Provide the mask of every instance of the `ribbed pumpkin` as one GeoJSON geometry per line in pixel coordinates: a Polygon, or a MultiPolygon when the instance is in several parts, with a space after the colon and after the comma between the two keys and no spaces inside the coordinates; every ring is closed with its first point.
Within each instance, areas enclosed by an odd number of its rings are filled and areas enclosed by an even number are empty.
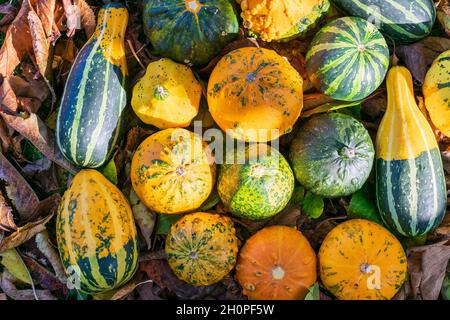
{"type": "Polygon", "coordinates": [[[134,190],[142,202],[150,209],[159,213],[170,214],[176,214],[196,210],[207,199],[213,188],[215,181],[216,166],[205,144],[200,137],[185,129],[178,128],[159,131],[142,142],[133,156],[131,167],[131,179],[134,190]]]}
{"type": "Polygon", "coordinates": [[[362,19],[354,17],[343,17],[330,22],[319,31],[312,41],[306,57],[306,69],[310,79],[317,89],[336,100],[351,101],[356,101],[364,99],[376,90],[383,81],[389,66],[389,51],[385,39],[375,26],[362,19]]]}
{"type": "Polygon", "coordinates": [[[399,241],[387,230],[377,223],[361,219],[354,219],[342,223],[329,232],[323,242],[319,251],[320,275],[321,280],[325,287],[339,299],[344,300],[382,300],[391,299],[401,287],[406,278],[407,270],[407,261],[405,253],[399,241]]]}
{"type": "Polygon", "coordinates": [[[285,41],[305,34],[316,26],[326,14],[330,8],[330,4],[328,0],[239,0],[242,10],[243,25],[259,36],[263,41],[281,40],[285,41]]]}
{"type": "Polygon", "coordinates": [[[236,38],[239,32],[239,24],[235,1],[231,0],[145,0],[143,14],[143,28],[155,51],[159,54],[181,63],[197,65],[207,64],[215,56],[230,42],[236,38]]]}
{"type": "Polygon", "coordinates": [[[63,265],[69,277],[73,279],[71,283],[75,285],[80,284],[80,290],[89,293],[97,293],[107,291],[119,287],[127,282],[133,275],[136,269],[138,254],[138,240],[132,211],[125,197],[117,187],[110,182],[98,171],[87,169],[76,174],[63,197],[58,210],[56,232],[59,251],[63,265]]]}
{"type": "Polygon", "coordinates": [[[195,77],[192,71],[187,66],[173,62],[171,59],[163,58],[159,60],[151,63],[147,67],[146,73],[137,83],[134,87],[131,104],[138,117],[144,122],[155,126],[161,129],[177,127],[187,127],[198,113],[202,91],[201,85],[195,77]]]}
{"type": "Polygon", "coordinates": [[[265,142],[275,139],[284,134],[290,132],[299,116],[303,106],[303,80],[296,70],[282,57],[272,50],[252,47],[245,47],[233,51],[224,56],[214,68],[208,83],[208,102],[210,112],[216,123],[233,138],[241,140],[256,142],[265,142]]]}
{"type": "Polygon", "coordinates": [[[308,292],[308,288],[314,284],[317,276],[316,271],[316,256],[314,251],[305,237],[296,229],[284,226],[271,226],[261,230],[248,239],[240,251],[236,268],[236,278],[243,288],[243,293],[253,300],[289,300],[304,299],[308,292]]]}
{"type": "Polygon", "coordinates": [[[450,137],[450,60],[450,50],[441,54],[435,61],[427,73],[423,87],[423,91],[425,99],[425,104],[434,125],[446,136],[450,137]]]}
{"type": "Polygon", "coordinates": [[[195,286],[201,286],[213,284],[221,280],[234,268],[238,251],[238,239],[235,234],[235,230],[231,219],[227,217],[209,213],[198,212],[186,215],[171,226],[170,230],[166,239],[165,250],[169,264],[176,275],[181,279],[195,286]]]}
{"type": "MultiPolygon", "coordinates": [[[[275,149],[265,144],[252,144],[243,150],[238,149],[234,151],[235,159],[232,163],[225,163],[220,166],[217,189],[220,197],[226,207],[234,214],[241,217],[253,220],[259,220],[271,217],[283,210],[289,201],[292,195],[294,187],[294,175],[285,158],[275,149]]],[[[232,152],[226,156],[230,157],[232,152]]]]}
{"type": "Polygon", "coordinates": [[[413,237],[425,234],[437,227],[441,222],[445,214],[447,203],[447,192],[442,160],[438,144],[429,123],[418,107],[415,99],[412,76],[408,69],[404,67],[396,66],[389,71],[387,79],[388,101],[387,109],[378,129],[376,148],[376,178],[378,207],[381,215],[386,224],[403,235],[413,237]]]}
{"type": "Polygon", "coordinates": [[[56,132],[57,144],[63,155],[76,166],[88,168],[96,168],[108,161],[120,138],[122,122],[127,102],[127,64],[124,44],[128,18],[128,12],[124,5],[117,3],[111,3],[102,7],[99,12],[97,26],[95,32],[77,55],[67,79],[58,114],[56,132]]]}

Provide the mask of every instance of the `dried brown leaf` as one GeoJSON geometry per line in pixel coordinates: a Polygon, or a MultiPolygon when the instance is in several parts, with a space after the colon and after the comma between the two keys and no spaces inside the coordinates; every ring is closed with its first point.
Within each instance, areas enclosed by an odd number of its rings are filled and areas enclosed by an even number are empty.
{"type": "Polygon", "coordinates": [[[7,296],[14,300],[56,300],[56,297],[53,296],[49,290],[31,290],[33,289],[18,290],[15,286],[13,282],[15,278],[7,272],[5,270],[0,276],[0,286],[7,296]]]}
{"type": "Polygon", "coordinates": [[[413,44],[400,46],[397,49],[396,54],[404,63],[412,73],[415,80],[418,85],[422,85],[424,81],[426,73],[429,67],[438,56],[443,52],[450,49],[450,39],[439,37],[433,37],[429,36],[419,42],[413,44]]]}
{"type": "Polygon", "coordinates": [[[34,191],[28,183],[10,162],[6,158],[3,154],[0,153],[0,178],[5,184],[5,189],[7,193],[7,196],[14,206],[20,216],[21,220],[28,220],[35,209],[39,205],[39,200],[34,191]]]}
{"type": "Polygon", "coordinates": [[[16,230],[17,228],[16,223],[15,225],[14,219],[13,212],[11,208],[4,197],[1,191],[0,192],[0,229],[2,229],[6,231],[16,230]]]}
{"type": "Polygon", "coordinates": [[[299,206],[297,205],[292,205],[290,204],[281,212],[276,215],[270,220],[269,220],[265,226],[280,225],[286,226],[295,227],[297,226],[297,222],[299,219],[301,215],[301,211],[299,206]]]}
{"type": "Polygon", "coordinates": [[[130,202],[135,220],[139,227],[143,235],[147,245],[147,249],[150,250],[151,248],[151,243],[152,243],[151,239],[156,221],[156,214],[148,209],[139,199],[133,189],[131,189],[130,196],[130,202]]]}
{"type": "Polygon", "coordinates": [[[3,252],[9,249],[14,248],[18,246],[27,241],[33,237],[38,233],[46,230],[45,224],[53,217],[53,214],[41,220],[35,222],[29,223],[22,227],[18,228],[15,232],[8,236],[3,238],[0,244],[0,252],[3,252]]]}
{"type": "Polygon", "coordinates": [[[36,13],[40,20],[47,39],[52,38],[52,41],[56,41],[59,35],[53,35],[54,26],[55,22],[54,21],[54,14],[56,6],[56,0],[36,0],[36,13]]]}
{"type": "Polygon", "coordinates": [[[94,13],[90,6],[84,1],[86,0],[78,0],[77,3],[78,6],[80,11],[81,25],[83,28],[85,32],[87,38],[90,38],[94,32],[96,27],[96,18],[94,13]]]}
{"type": "Polygon", "coordinates": [[[5,3],[0,5],[0,13],[2,13],[4,15],[2,19],[0,21],[0,27],[7,25],[14,20],[15,17],[18,11],[17,12],[17,8],[9,3],[5,3]]]}
{"type": "Polygon", "coordinates": [[[441,0],[437,8],[437,17],[439,22],[448,36],[450,36],[450,1],[448,0],[441,0]]]}
{"type": "Polygon", "coordinates": [[[38,15],[31,9],[28,14],[28,18],[29,26],[31,34],[34,54],[38,68],[41,74],[45,77],[48,73],[50,64],[49,63],[49,52],[51,44],[50,39],[51,38],[47,38],[43,25],[38,15]]]}
{"type": "Polygon", "coordinates": [[[83,27],[88,39],[94,33],[96,24],[95,21],[95,14],[87,3],[83,0],[76,0],[75,2],[71,0],[62,0],[67,21],[68,30],[67,35],[70,37],[72,37],[78,28],[83,27]]]}
{"type": "Polygon", "coordinates": [[[408,268],[410,275],[410,288],[411,290],[409,298],[415,299],[432,300],[438,300],[446,270],[450,257],[450,240],[446,240],[438,243],[411,248],[411,249],[408,255],[408,268]]]}
{"type": "Polygon", "coordinates": [[[50,263],[55,273],[56,276],[62,284],[67,282],[67,278],[58,252],[52,244],[51,244],[47,230],[45,230],[36,235],[35,240],[37,247],[41,253],[45,256],[50,263]]]}
{"type": "Polygon", "coordinates": [[[10,76],[9,80],[11,87],[16,95],[17,96],[37,99],[42,102],[46,100],[49,94],[49,90],[47,85],[42,77],[28,81],[18,76],[10,76]]]}

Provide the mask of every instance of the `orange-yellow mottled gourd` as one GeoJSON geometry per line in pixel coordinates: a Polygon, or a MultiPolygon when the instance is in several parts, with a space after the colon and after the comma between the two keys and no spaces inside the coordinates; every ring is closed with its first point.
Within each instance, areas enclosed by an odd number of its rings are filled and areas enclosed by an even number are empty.
{"type": "Polygon", "coordinates": [[[425,99],[425,104],[433,123],[442,133],[448,137],[450,137],[450,50],[441,54],[435,61],[427,73],[423,87],[423,91],[425,99]]]}
{"type": "Polygon", "coordinates": [[[330,8],[330,4],[328,0],[237,0],[241,4],[243,25],[259,36],[264,41],[285,41],[295,37],[305,35],[321,21],[330,8]]]}
{"type": "Polygon", "coordinates": [[[397,293],[406,279],[407,271],[407,260],[406,255],[399,241],[387,229],[376,223],[362,219],[354,219],[342,223],[329,232],[323,242],[319,251],[320,278],[325,287],[340,300],[389,300],[397,293]]]}
{"type": "Polygon", "coordinates": [[[142,142],[133,156],[131,167],[131,179],[134,190],[142,202],[151,210],[164,214],[177,214],[192,211],[200,207],[210,194],[215,182],[216,166],[207,146],[199,136],[185,129],[179,128],[170,128],[155,133],[142,142]]]}
{"type": "Polygon", "coordinates": [[[200,84],[189,67],[176,63],[167,58],[163,58],[157,61],[151,62],[148,66],[145,75],[140,79],[134,87],[131,104],[135,113],[144,123],[153,125],[161,129],[177,127],[185,127],[189,126],[192,120],[198,113],[202,93],[202,89],[200,84]]]}
{"type": "Polygon", "coordinates": [[[108,291],[123,285],[132,277],[136,269],[138,256],[138,239],[133,216],[130,206],[122,192],[99,172],[91,169],[85,169],[76,174],[62,199],[58,210],[56,231],[59,253],[66,273],[74,279],[74,285],[79,283],[81,291],[88,293],[98,293],[108,291]]]}
{"type": "Polygon", "coordinates": [[[291,131],[301,112],[303,105],[303,80],[296,70],[282,57],[272,50],[253,47],[245,47],[233,51],[224,56],[218,63],[211,74],[208,85],[208,102],[210,113],[217,124],[232,137],[236,139],[253,142],[267,142],[291,131]]]}
{"type": "Polygon", "coordinates": [[[234,268],[238,251],[238,239],[235,234],[235,230],[231,218],[210,213],[199,212],[186,215],[175,223],[171,227],[166,240],[165,250],[170,267],[179,278],[195,286],[201,286],[213,284],[221,280],[234,268]]]}
{"type": "Polygon", "coordinates": [[[243,288],[243,293],[253,300],[295,300],[304,299],[309,291],[308,288],[312,286],[316,281],[316,256],[314,251],[306,238],[296,229],[284,226],[270,226],[259,231],[247,240],[239,254],[238,261],[236,268],[236,278],[243,288]]]}

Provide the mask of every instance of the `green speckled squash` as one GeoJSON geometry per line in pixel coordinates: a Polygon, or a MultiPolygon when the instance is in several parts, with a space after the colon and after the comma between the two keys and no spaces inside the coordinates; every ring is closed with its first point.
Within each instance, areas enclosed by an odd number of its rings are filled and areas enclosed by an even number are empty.
{"type": "Polygon", "coordinates": [[[234,0],[173,0],[169,1],[157,0],[146,0],[143,14],[144,22],[144,31],[158,54],[172,59],[179,62],[196,65],[207,64],[213,57],[217,55],[224,46],[236,38],[239,31],[239,25],[234,0]]]}
{"type": "Polygon", "coordinates": [[[235,230],[231,218],[209,213],[198,212],[186,215],[171,226],[170,230],[166,239],[165,250],[170,267],[179,278],[195,286],[200,286],[209,285],[217,282],[224,278],[235,266],[238,250],[238,239],[235,234],[235,230]]]}
{"type": "Polygon", "coordinates": [[[235,152],[237,158],[233,164],[224,164],[220,166],[218,182],[218,192],[221,199],[227,208],[236,215],[245,218],[253,220],[259,220],[271,217],[280,212],[287,204],[293,192],[294,184],[294,177],[292,171],[284,157],[276,150],[265,144],[252,144],[244,150],[235,152]]]}
{"type": "Polygon", "coordinates": [[[350,116],[337,113],[331,113],[314,117],[304,124],[291,145],[289,158],[297,180],[304,186],[315,194],[330,198],[350,195],[361,188],[367,179],[371,171],[374,158],[374,148],[370,135],[361,123],[350,116]]]}
{"type": "Polygon", "coordinates": [[[334,20],[321,29],[314,38],[306,57],[306,69],[310,79],[317,89],[336,100],[351,101],[356,101],[364,99],[376,90],[384,80],[389,64],[389,51],[385,39],[375,26],[362,19],[354,17],[345,17],[334,20]]]}

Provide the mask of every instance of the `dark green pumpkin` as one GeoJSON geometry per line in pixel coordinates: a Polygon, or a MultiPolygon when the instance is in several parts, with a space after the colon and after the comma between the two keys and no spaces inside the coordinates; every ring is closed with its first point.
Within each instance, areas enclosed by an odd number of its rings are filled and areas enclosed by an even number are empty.
{"type": "Polygon", "coordinates": [[[152,0],[146,0],[143,14],[144,24],[144,31],[158,54],[182,63],[197,65],[206,64],[221,51],[221,49],[236,37],[239,31],[239,25],[234,0],[174,0],[170,1],[152,0]]]}
{"type": "Polygon", "coordinates": [[[387,40],[391,40],[398,44],[402,44],[415,42],[427,36],[431,31],[436,18],[436,11],[435,6],[432,0],[333,0],[334,3],[349,15],[366,19],[378,26],[381,32],[386,36],[387,40]]]}
{"type": "Polygon", "coordinates": [[[366,181],[371,171],[374,158],[374,148],[369,134],[362,124],[350,116],[337,113],[331,113],[314,117],[306,122],[299,131],[291,146],[289,157],[297,180],[310,191],[318,195],[331,198],[350,195],[361,188],[366,181]]]}
{"type": "Polygon", "coordinates": [[[317,89],[336,100],[351,101],[356,101],[364,99],[376,90],[384,80],[389,64],[389,51],[385,40],[380,32],[373,25],[362,19],[354,17],[345,17],[334,20],[322,28],[315,36],[306,55],[306,68],[309,78],[317,89]]]}
{"type": "Polygon", "coordinates": [[[275,149],[265,144],[252,144],[244,150],[235,152],[236,157],[235,161],[225,161],[232,163],[220,165],[217,191],[222,201],[229,210],[236,215],[245,218],[253,220],[259,220],[268,218],[280,212],[288,203],[292,195],[294,187],[294,176],[288,163],[284,157],[275,149]]]}
{"type": "Polygon", "coordinates": [[[65,157],[76,166],[88,168],[99,167],[109,159],[119,137],[124,111],[127,102],[126,91],[127,68],[124,45],[125,32],[128,20],[128,12],[124,6],[117,3],[106,5],[100,10],[96,31],[76,57],[66,83],[58,115],[56,133],[58,146],[65,157]]]}

